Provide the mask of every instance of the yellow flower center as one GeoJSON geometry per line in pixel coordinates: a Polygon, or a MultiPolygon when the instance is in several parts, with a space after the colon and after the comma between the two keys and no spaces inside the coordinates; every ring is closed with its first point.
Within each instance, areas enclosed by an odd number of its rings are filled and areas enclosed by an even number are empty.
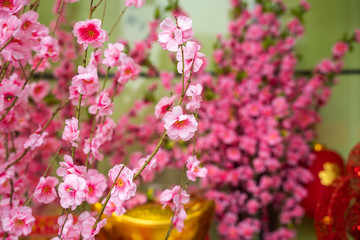
{"type": "Polygon", "coordinates": [[[124,183],[122,179],[120,178],[119,177],[116,181],[115,185],[118,187],[123,187],[124,183]]]}
{"type": "Polygon", "coordinates": [[[16,228],[21,227],[24,225],[24,221],[19,219],[16,219],[14,222],[15,227],[18,227],[16,228]]]}
{"type": "Polygon", "coordinates": [[[94,190],[93,186],[89,185],[88,189],[89,189],[88,193],[89,195],[93,195],[94,191],[94,190]]]}
{"type": "Polygon", "coordinates": [[[94,83],[94,81],[91,77],[91,79],[83,79],[83,83],[86,85],[90,85],[94,83]]]}
{"type": "Polygon", "coordinates": [[[5,7],[10,9],[12,10],[14,8],[13,1],[11,0],[0,0],[0,5],[1,7],[5,7]]]}
{"type": "Polygon", "coordinates": [[[29,21],[25,21],[22,26],[22,29],[27,29],[31,24],[31,22],[29,21]]]}
{"type": "Polygon", "coordinates": [[[45,186],[47,187],[44,187],[43,192],[46,193],[50,193],[51,192],[51,188],[49,186],[45,186]]]}
{"type": "Polygon", "coordinates": [[[92,40],[96,38],[96,35],[94,31],[90,30],[88,30],[86,34],[87,36],[87,38],[92,39],[92,40]]]}
{"type": "Polygon", "coordinates": [[[187,121],[187,119],[183,120],[180,121],[178,119],[174,124],[175,127],[178,128],[182,128],[186,125],[187,121]]]}
{"type": "Polygon", "coordinates": [[[124,71],[125,75],[129,75],[133,73],[132,72],[131,68],[126,68],[124,71]]]}

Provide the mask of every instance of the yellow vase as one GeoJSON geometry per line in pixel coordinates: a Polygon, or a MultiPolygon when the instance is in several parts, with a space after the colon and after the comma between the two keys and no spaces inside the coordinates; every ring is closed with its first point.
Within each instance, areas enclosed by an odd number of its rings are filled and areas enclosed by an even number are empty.
{"type": "MultiPolygon", "coordinates": [[[[107,219],[107,224],[102,229],[99,235],[99,239],[103,240],[107,239],[118,240],[164,240],[167,234],[171,218],[173,214],[169,208],[162,209],[162,205],[155,203],[148,203],[150,204],[141,205],[132,209],[127,211],[124,215],[120,216],[113,215],[107,219]]],[[[173,229],[168,240],[204,240],[208,234],[214,211],[215,205],[213,201],[201,200],[197,200],[191,202],[184,207],[188,216],[185,221],[185,227],[183,231],[179,232],[175,229],[173,229]]],[[[99,211],[101,207],[101,204],[95,204],[95,210],[99,211]]]]}

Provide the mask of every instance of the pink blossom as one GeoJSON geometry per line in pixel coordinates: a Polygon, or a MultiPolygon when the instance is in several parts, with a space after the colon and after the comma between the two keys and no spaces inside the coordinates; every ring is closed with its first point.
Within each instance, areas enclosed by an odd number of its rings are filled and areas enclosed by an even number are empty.
{"type": "Polygon", "coordinates": [[[300,21],[296,18],[295,18],[289,22],[287,26],[288,29],[291,34],[297,36],[301,36],[304,32],[304,28],[300,21]]]}
{"type": "Polygon", "coordinates": [[[178,232],[182,232],[182,231],[184,228],[184,221],[186,220],[187,216],[186,212],[184,208],[179,209],[181,210],[176,210],[174,217],[173,222],[174,227],[176,228],[178,232]]]}
{"type": "Polygon", "coordinates": [[[176,185],[171,190],[169,189],[164,190],[161,194],[159,199],[164,209],[168,204],[173,211],[174,211],[175,208],[179,209],[180,208],[184,205],[189,202],[190,198],[189,193],[188,195],[184,189],[181,190],[181,194],[179,194],[180,190],[180,186],[176,185]]]}
{"type": "Polygon", "coordinates": [[[74,222],[74,218],[72,214],[64,215],[60,216],[57,221],[59,228],[58,235],[62,236],[56,240],[76,240],[80,238],[80,233],[82,229],[81,225],[79,224],[80,220],[84,214],[88,213],[89,212],[84,212],[78,217],[78,221],[75,225],[74,222]]]}
{"type": "Polygon", "coordinates": [[[37,202],[47,204],[53,201],[54,201],[57,196],[56,189],[55,191],[55,186],[59,183],[58,179],[54,177],[49,176],[45,178],[43,177],[41,177],[39,182],[36,188],[35,189],[33,197],[37,202]]]}
{"type": "Polygon", "coordinates": [[[0,15],[0,42],[1,46],[5,44],[13,34],[15,30],[16,30],[20,23],[20,21],[17,17],[13,15],[9,16],[1,16],[1,13],[0,15]]]}
{"type": "Polygon", "coordinates": [[[246,35],[246,39],[249,40],[254,40],[256,41],[261,39],[264,35],[264,31],[261,25],[259,24],[252,24],[247,31],[246,35]]]}
{"type": "Polygon", "coordinates": [[[109,217],[114,213],[119,216],[124,214],[126,211],[126,210],[123,205],[124,203],[125,202],[116,197],[110,197],[109,201],[104,210],[104,214],[105,214],[109,217]]]}
{"type": "Polygon", "coordinates": [[[288,115],[289,113],[289,105],[284,97],[277,97],[272,101],[272,105],[274,109],[274,112],[278,117],[282,118],[288,115]]]}
{"type": "Polygon", "coordinates": [[[198,124],[194,116],[192,115],[187,114],[183,114],[183,111],[181,106],[177,106],[173,108],[172,112],[168,111],[164,116],[164,120],[165,124],[164,126],[167,131],[167,134],[170,138],[174,140],[178,140],[180,139],[184,141],[187,141],[192,138],[197,130],[198,124]]]}
{"type": "Polygon", "coordinates": [[[336,69],[335,65],[332,61],[328,59],[325,59],[321,61],[316,68],[319,71],[324,74],[326,74],[334,72],[336,69]]]}
{"type": "Polygon", "coordinates": [[[4,78],[0,90],[0,111],[2,111],[11,106],[16,97],[22,98],[23,94],[23,92],[20,86],[16,84],[14,84],[11,80],[4,78]]]}
{"type": "Polygon", "coordinates": [[[30,64],[33,70],[34,69],[37,67],[37,72],[44,72],[45,70],[50,68],[51,66],[48,60],[42,58],[38,55],[37,55],[30,59],[30,64]],[[44,59],[41,62],[39,61],[42,59],[44,59]]]}
{"type": "Polygon", "coordinates": [[[85,140],[84,145],[83,151],[85,154],[89,154],[90,152],[91,159],[90,157],[91,163],[93,159],[101,161],[103,160],[103,153],[102,155],[99,151],[99,149],[103,141],[101,140],[97,137],[93,137],[91,140],[90,138],[85,140]]]}
{"type": "Polygon", "coordinates": [[[158,36],[159,38],[159,43],[162,48],[166,50],[175,52],[178,51],[178,46],[188,41],[192,38],[194,34],[192,28],[192,20],[189,18],[185,16],[179,16],[177,19],[177,25],[173,22],[171,18],[167,17],[160,24],[161,31],[158,36]]]}
{"type": "Polygon", "coordinates": [[[201,96],[203,88],[201,84],[199,84],[193,85],[193,84],[189,86],[186,92],[186,96],[190,98],[190,103],[189,101],[186,105],[186,109],[192,111],[194,111],[200,108],[202,100],[202,98],[201,96]]]}
{"type": "Polygon", "coordinates": [[[33,31],[37,29],[39,26],[38,20],[39,16],[37,12],[31,10],[26,12],[20,16],[20,22],[21,20],[20,26],[16,29],[14,33],[14,37],[17,39],[23,39],[21,38],[27,39],[31,38],[33,34],[33,31]]]}
{"type": "Polygon", "coordinates": [[[117,81],[122,84],[126,84],[130,79],[135,80],[137,79],[139,74],[141,71],[141,66],[135,63],[133,59],[129,57],[124,57],[124,58],[120,67],[118,67],[119,73],[120,75],[117,81]]]}
{"type": "Polygon", "coordinates": [[[304,10],[309,11],[311,7],[310,8],[310,4],[306,1],[308,0],[300,0],[300,5],[304,10]]]}
{"type": "Polygon", "coordinates": [[[131,197],[135,195],[137,187],[135,183],[133,181],[134,174],[133,173],[130,169],[126,167],[122,168],[125,165],[121,164],[115,166],[110,170],[108,175],[109,175],[111,182],[114,182],[121,169],[124,168],[123,169],[115,183],[115,184],[112,190],[111,195],[113,197],[117,197],[121,200],[127,200],[131,198],[131,197]]]}
{"type": "Polygon", "coordinates": [[[105,175],[100,174],[96,169],[89,169],[88,171],[86,185],[85,194],[86,192],[86,201],[91,204],[94,204],[99,201],[99,200],[103,195],[104,192],[107,187],[106,180],[104,176],[105,175]]]}
{"type": "Polygon", "coordinates": [[[186,166],[188,170],[186,172],[188,179],[195,182],[197,177],[201,178],[205,178],[208,170],[204,167],[198,167],[200,166],[200,162],[201,161],[197,160],[196,156],[189,156],[187,160],[186,166]]]}
{"type": "Polygon", "coordinates": [[[12,166],[6,170],[6,165],[8,164],[0,164],[0,185],[3,185],[5,182],[13,177],[15,173],[15,170],[14,166],[12,166]]]}
{"type": "Polygon", "coordinates": [[[260,42],[246,41],[241,46],[242,50],[246,55],[250,56],[254,56],[254,57],[259,54],[262,50],[262,46],[260,42]]]}
{"type": "Polygon", "coordinates": [[[358,44],[360,41],[360,29],[355,29],[355,40],[358,44]]]}
{"type": "Polygon", "coordinates": [[[335,57],[343,57],[345,55],[349,48],[347,43],[343,42],[339,42],[335,44],[332,49],[332,52],[335,57]]]}
{"type": "Polygon", "coordinates": [[[126,57],[126,55],[127,54],[123,53],[124,49],[124,45],[120,43],[117,43],[113,44],[109,43],[108,46],[108,47],[104,52],[104,57],[103,64],[109,67],[113,67],[121,65],[122,59],[126,57]]]}
{"type": "Polygon", "coordinates": [[[104,41],[107,40],[107,34],[105,30],[101,29],[101,21],[97,19],[88,19],[86,20],[77,22],[74,26],[73,35],[78,38],[77,39],[78,44],[84,44],[84,50],[87,49],[89,43],[94,48],[98,48],[103,46],[104,41]]]}
{"type": "Polygon", "coordinates": [[[50,90],[50,83],[44,80],[40,80],[39,82],[30,84],[30,95],[34,101],[39,102],[48,94],[50,90]]]}
{"type": "Polygon", "coordinates": [[[111,118],[106,118],[103,124],[99,124],[97,127],[95,137],[96,139],[100,139],[102,144],[107,141],[110,141],[112,138],[114,130],[116,127],[116,125],[113,119],[111,118]]]}
{"type": "Polygon", "coordinates": [[[24,7],[24,5],[28,4],[29,1],[27,0],[1,0],[0,3],[0,13],[3,12],[5,12],[12,15],[20,10],[24,7]]]}
{"type": "Polygon", "coordinates": [[[226,156],[230,161],[239,162],[240,162],[241,158],[241,156],[242,156],[240,151],[238,147],[228,147],[226,150],[226,156]]]}
{"type": "Polygon", "coordinates": [[[171,81],[174,77],[174,73],[172,72],[166,72],[162,71],[161,70],[160,75],[161,82],[164,87],[164,88],[169,89],[170,89],[171,85],[171,81]]]}
{"type": "Polygon", "coordinates": [[[142,7],[144,5],[145,1],[146,0],[126,0],[125,2],[125,6],[128,7],[133,5],[138,8],[142,7]]]}
{"type": "Polygon", "coordinates": [[[132,198],[126,201],[124,201],[124,207],[128,209],[132,209],[136,207],[137,206],[142,205],[148,202],[148,199],[146,195],[141,193],[136,193],[132,198]]]}
{"type": "Polygon", "coordinates": [[[248,213],[252,215],[256,214],[258,210],[260,207],[260,205],[258,201],[254,199],[250,199],[247,203],[246,205],[246,209],[248,213]]]}
{"type": "Polygon", "coordinates": [[[60,167],[57,170],[57,175],[63,177],[69,174],[73,174],[77,175],[81,177],[84,177],[86,172],[86,167],[84,166],[78,166],[74,165],[74,162],[72,157],[68,155],[64,155],[64,158],[65,162],[59,162],[60,167]]]}
{"type": "Polygon", "coordinates": [[[85,200],[86,195],[85,191],[86,187],[86,182],[83,178],[78,176],[78,175],[73,174],[69,174],[64,177],[64,182],[59,185],[58,191],[60,199],[60,203],[63,208],[67,208],[71,207],[71,210],[73,210],[85,200]]]}
{"type": "Polygon", "coordinates": [[[95,237],[99,232],[102,227],[106,225],[106,219],[99,221],[95,229],[92,228],[94,225],[96,221],[97,220],[93,217],[89,217],[84,221],[82,223],[82,230],[81,234],[84,240],[95,240],[95,237]]]}
{"type": "Polygon", "coordinates": [[[278,131],[276,130],[270,130],[265,136],[265,138],[267,141],[269,145],[273,146],[281,142],[281,140],[282,140],[280,135],[278,131]]]}
{"type": "Polygon", "coordinates": [[[18,206],[20,207],[15,207],[10,210],[8,214],[9,215],[2,218],[2,222],[3,230],[9,234],[17,236],[24,235],[28,235],[31,231],[33,223],[34,225],[35,219],[32,215],[32,210],[30,207],[18,206]]]}
{"type": "Polygon", "coordinates": [[[80,134],[80,130],[78,128],[78,119],[74,117],[71,118],[66,120],[65,121],[66,125],[63,132],[62,139],[66,141],[70,141],[73,147],[78,147],[77,141],[80,141],[79,134],[80,134]]]}
{"type": "Polygon", "coordinates": [[[44,139],[48,134],[47,132],[43,132],[41,135],[37,133],[34,133],[30,135],[29,139],[26,140],[23,146],[25,149],[30,148],[32,151],[36,149],[35,148],[39,147],[44,144],[44,139]]]}
{"type": "MultiPolygon", "coordinates": [[[[205,55],[199,51],[201,47],[198,43],[194,42],[188,41],[183,49],[184,59],[184,73],[186,77],[190,77],[190,74],[199,71],[204,62],[205,55]]],[[[176,56],[177,61],[178,59],[177,69],[180,74],[182,74],[183,67],[182,66],[182,54],[181,49],[178,49],[176,56]]]]}
{"type": "Polygon", "coordinates": [[[175,94],[174,96],[168,97],[164,96],[166,97],[161,98],[155,107],[155,115],[157,119],[164,116],[166,112],[170,109],[174,102],[176,98],[175,94]]]}
{"type": "Polygon", "coordinates": [[[90,64],[85,68],[81,66],[78,66],[78,72],[79,74],[74,76],[72,80],[72,85],[77,88],[78,93],[87,96],[89,96],[93,94],[98,91],[98,78],[97,69],[94,65],[90,64]]]}
{"type": "MultiPolygon", "coordinates": [[[[78,105],[80,95],[78,91],[78,87],[76,87],[72,85],[69,88],[69,99],[73,100],[72,101],[72,104],[76,106],[77,106],[77,103],[78,105]]],[[[81,104],[81,106],[84,106],[84,101],[82,101],[81,104]]]]}
{"type": "MultiPolygon", "coordinates": [[[[145,181],[150,181],[154,179],[155,173],[154,171],[157,165],[157,160],[156,158],[152,158],[151,160],[141,173],[145,181]]],[[[136,174],[136,171],[137,173],[149,158],[151,156],[149,155],[144,158],[141,158],[138,162],[138,167],[134,169],[133,170],[134,174],[136,174]]]]}
{"type": "Polygon", "coordinates": [[[50,36],[46,36],[45,38],[41,39],[40,46],[41,44],[40,49],[39,55],[40,57],[49,58],[54,62],[58,60],[60,48],[57,40],[55,39],[50,36]]]}
{"type": "Polygon", "coordinates": [[[109,96],[109,93],[105,90],[98,94],[95,100],[95,104],[90,106],[89,109],[89,113],[95,115],[98,111],[98,115],[101,116],[108,116],[112,114],[113,103],[112,102],[109,96]]]}

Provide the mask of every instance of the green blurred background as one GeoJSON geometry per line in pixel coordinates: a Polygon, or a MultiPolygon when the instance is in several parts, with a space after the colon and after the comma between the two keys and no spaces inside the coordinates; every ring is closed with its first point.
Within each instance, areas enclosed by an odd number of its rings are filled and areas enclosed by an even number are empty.
{"type": "MultiPolygon", "coordinates": [[[[360,27],[360,0],[309,0],[311,11],[305,15],[305,36],[298,42],[297,51],[303,57],[297,68],[303,70],[310,70],[322,59],[331,55],[331,46],[345,33],[351,33],[356,27],[360,27]]],[[[328,105],[321,110],[322,123],[318,127],[318,141],[329,148],[337,151],[346,159],[350,150],[360,139],[360,75],[340,75],[339,82],[333,89],[331,98],[328,105]]],[[[179,0],[180,4],[193,20],[193,28],[197,39],[203,44],[202,51],[211,59],[213,44],[217,34],[226,34],[230,7],[228,0],[179,0]]],[[[163,6],[167,5],[167,0],[146,0],[146,5],[139,9],[131,7],[127,10],[121,22],[109,40],[114,43],[119,36],[131,42],[144,38],[147,34],[147,22],[153,18],[155,6],[163,6]]],[[[128,84],[126,93],[121,98],[123,107],[115,114],[118,116],[129,108],[130,104],[140,91],[145,92],[144,86],[149,82],[144,79],[128,84]]],[[[104,28],[109,31],[125,5],[123,0],[107,0],[107,8],[104,23],[104,28]]],[[[74,21],[87,19],[90,0],[82,0],[71,5],[67,13],[68,17],[74,21]]],[[[299,231],[298,239],[316,239],[313,226],[313,219],[306,217],[298,227],[299,231]]],[[[41,23],[47,24],[55,17],[51,11],[54,0],[42,0],[39,9],[41,23]]],[[[155,64],[163,69],[172,69],[173,66],[169,65],[166,52],[155,46],[152,58],[155,64]]],[[[356,46],[353,52],[346,57],[344,64],[344,69],[360,69],[360,48],[356,46]]],[[[100,6],[93,16],[96,18],[101,18],[103,6],[100,6]]],[[[297,3],[297,0],[283,0],[290,6],[297,3]]]]}

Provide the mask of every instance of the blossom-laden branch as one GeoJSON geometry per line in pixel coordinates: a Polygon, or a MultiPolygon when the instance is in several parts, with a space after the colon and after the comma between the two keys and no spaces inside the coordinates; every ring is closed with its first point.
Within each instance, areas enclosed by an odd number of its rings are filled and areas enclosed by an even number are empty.
{"type": "Polygon", "coordinates": [[[119,177],[125,167],[125,165],[123,165],[113,182],[113,183],[108,193],[104,203],[99,213],[95,223],[94,224],[92,228],[95,229],[96,229],[97,225],[98,224],[107,205],[111,196],[113,189],[115,185],[116,184],[119,177]]]}

